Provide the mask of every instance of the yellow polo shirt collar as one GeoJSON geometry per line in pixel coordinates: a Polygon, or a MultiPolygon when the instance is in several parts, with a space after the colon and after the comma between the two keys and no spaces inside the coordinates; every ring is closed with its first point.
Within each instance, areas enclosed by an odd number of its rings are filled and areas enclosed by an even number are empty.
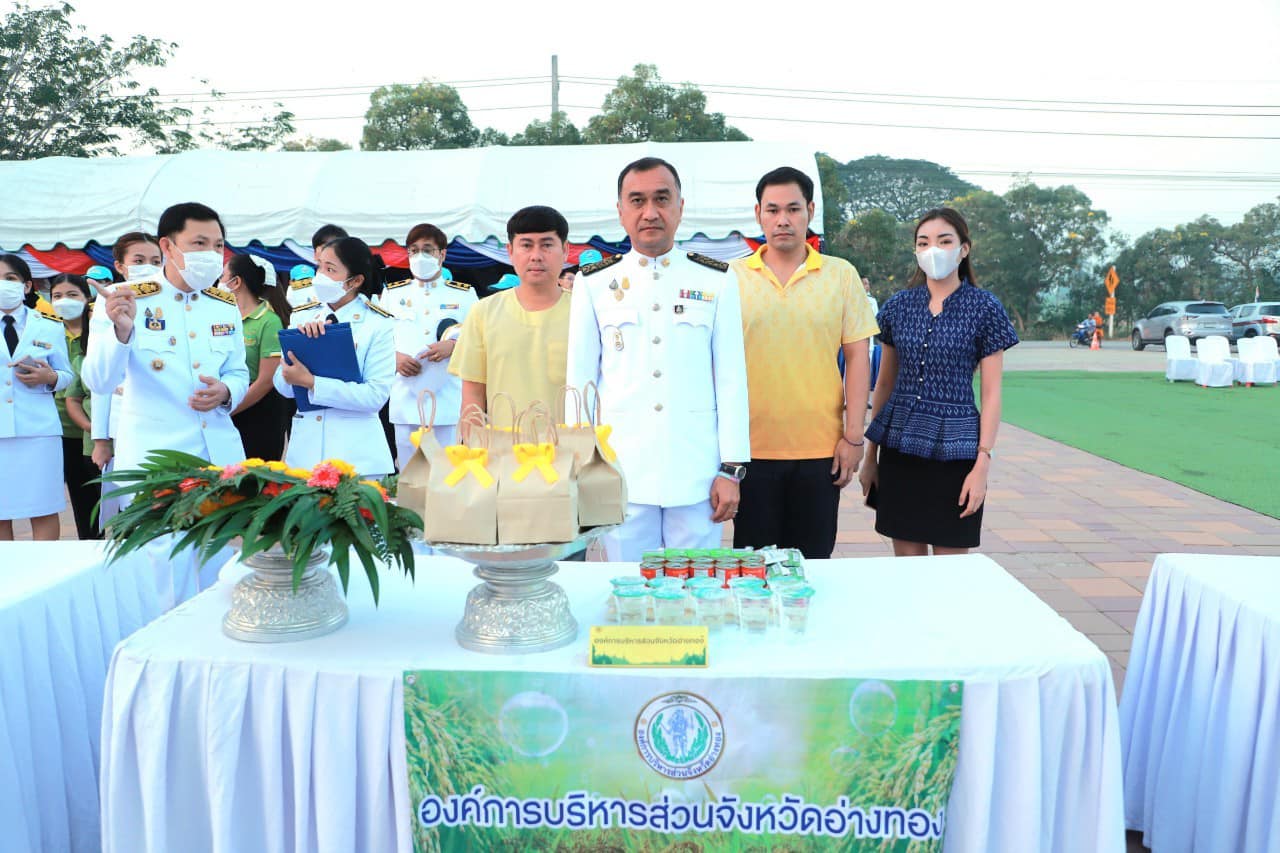
{"type": "MultiPolygon", "coordinates": [[[[804,264],[793,273],[786,286],[792,284],[799,278],[809,273],[821,270],[823,265],[823,256],[810,245],[806,243],[806,258],[804,264]]],[[[768,244],[762,244],[746,261],[746,265],[749,269],[762,272],[777,287],[785,287],[778,280],[771,269],[764,263],[763,255],[768,248],[768,244]]]]}

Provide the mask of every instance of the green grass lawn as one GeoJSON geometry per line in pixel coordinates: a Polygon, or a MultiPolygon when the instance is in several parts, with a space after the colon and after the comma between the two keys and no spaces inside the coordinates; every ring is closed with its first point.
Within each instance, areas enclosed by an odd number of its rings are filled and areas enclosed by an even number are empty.
{"type": "Polygon", "coordinates": [[[1169,383],[1158,373],[1006,372],[1003,378],[1003,420],[1043,436],[1250,509],[1280,518],[1280,386],[1203,389],[1190,382],[1169,383]]]}

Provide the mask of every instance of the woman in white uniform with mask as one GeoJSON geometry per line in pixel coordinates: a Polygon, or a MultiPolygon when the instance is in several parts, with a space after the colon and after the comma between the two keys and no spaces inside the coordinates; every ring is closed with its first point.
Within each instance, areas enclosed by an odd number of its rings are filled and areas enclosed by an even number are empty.
{"type": "Polygon", "coordinates": [[[25,306],[24,300],[33,287],[32,273],[24,260],[14,254],[0,255],[0,342],[5,358],[5,383],[0,400],[0,467],[10,479],[0,493],[0,541],[13,540],[15,519],[30,519],[33,540],[57,540],[60,534],[59,515],[66,505],[62,473],[62,427],[53,394],[67,387],[72,378],[63,324],[56,314],[46,314],[25,306]]]}
{"type": "Polygon", "coordinates": [[[297,412],[284,462],[296,468],[308,468],[326,459],[339,458],[351,464],[362,476],[379,477],[393,474],[394,468],[378,412],[387,403],[396,369],[393,318],[369,299],[382,288],[381,264],[359,238],[345,237],[326,244],[317,252],[317,270],[313,283],[317,300],[294,308],[290,325],[312,338],[323,336],[328,323],[348,323],[351,328],[361,380],[353,383],[314,375],[303,362],[286,351],[274,379],[275,388],[287,398],[294,398],[295,387],[304,388],[312,404],[327,408],[297,412]]]}

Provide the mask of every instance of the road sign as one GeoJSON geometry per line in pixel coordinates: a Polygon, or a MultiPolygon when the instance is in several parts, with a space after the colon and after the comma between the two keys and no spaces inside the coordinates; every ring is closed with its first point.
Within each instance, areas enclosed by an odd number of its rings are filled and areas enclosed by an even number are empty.
{"type": "Polygon", "coordinates": [[[1105,305],[1104,312],[1108,315],[1114,315],[1116,311],[1116,297],[1108,297],[1105,301],[1105,305]]]}
{"type": "MultiPolygon", "coordinates": [[[[1120,280],[1114,266],[1111,266],[1107,274],[1105,280],[1105,284],[1108,291],[1109,295],[1113,297],[1120,280]]],[[[1108,313],[1113,313],[1109,308],[1108,313]]]]}

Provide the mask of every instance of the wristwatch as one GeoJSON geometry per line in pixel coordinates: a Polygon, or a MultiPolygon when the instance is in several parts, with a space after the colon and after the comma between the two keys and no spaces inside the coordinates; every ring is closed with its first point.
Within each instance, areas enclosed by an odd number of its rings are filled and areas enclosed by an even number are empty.
{"type": "Polygon", "coordinates": [[[745,478],[747,467],[743,464],[722,463],[718,473],[738,483],[745,478]]]}

